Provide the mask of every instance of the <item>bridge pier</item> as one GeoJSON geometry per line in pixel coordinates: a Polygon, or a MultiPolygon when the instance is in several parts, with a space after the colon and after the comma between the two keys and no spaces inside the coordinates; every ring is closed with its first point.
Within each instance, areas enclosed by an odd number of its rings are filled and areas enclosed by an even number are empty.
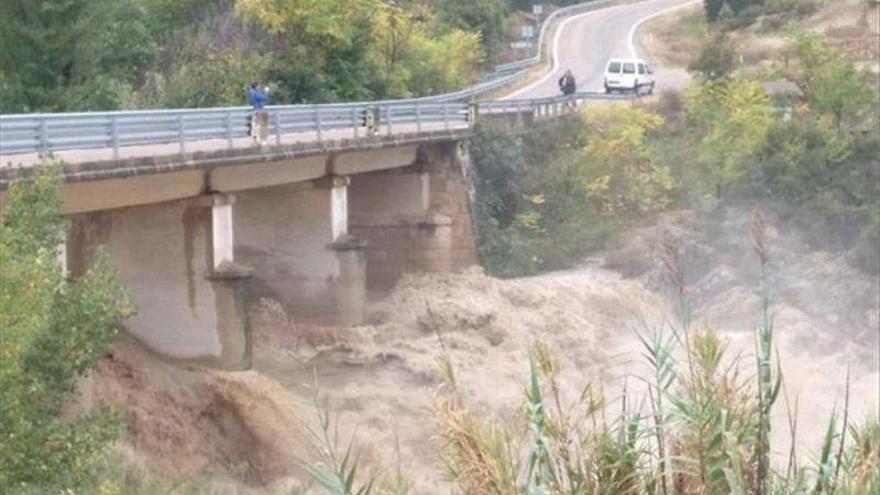
{"type": "Polygon", "coordinates": [[[350,228],[357,237],[365,240],[367,245],[367,288],[374,291],[385,291],[391,288],[403,274],[422,272],[448,272],[477,263],[471,228],[468,186],[463,174],[456,144],[449,143],[444,145],[420,147],[415,163],[402,168],[353,175],[349,192],[352,212],[350,228]]]}
{"type": "Polygon", "coordinates": [[[234,262],[231,247],[231,209],[234,198],[226,195],[208,195],[182,200],[71,215],[71,228],[67,244],[66,262],[73,277],[84,274],[93,261],[96,250],[102,245],[109,253],[121,281],[129,290],[137,307],[137,314],[126,323],[126,330],[149,347],[170,357],[201,362],[223,368],[248,367],[250,357],[249,326],[248,315],[250,270],[234,262]]]}
{"type": "Polygon", "coordinates": [[[318,179],[239,192],[234,212],[236,229],[235,242],[235,257],[255,269],[254,295],[280,300],[296,318],[323,324],[352,325],[362,322],[364,309],[366,266],[363,242],[348,235],[348,176],[329,176],[318,179]]]}

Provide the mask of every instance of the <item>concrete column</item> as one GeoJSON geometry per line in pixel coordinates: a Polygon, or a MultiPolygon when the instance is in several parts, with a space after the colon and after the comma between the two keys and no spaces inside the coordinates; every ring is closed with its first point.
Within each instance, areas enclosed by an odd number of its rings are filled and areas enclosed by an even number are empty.
{"type": "Polygon", "coordinates": [[[335,241],[343,236],[348,234],[348,186],[350,182],[348,177],[332,177],[327,182],[330,192],[331,241],[335,241]]]}
{"type": "Polygon", "coordinates": [[[233,250],[234,242],[232,205],[234,202],[234,196],[230,195],[213,195],[212,216],[213,267],[216,271],[224,263],[231,263],[234,261],[233,250]]]}
{"type": "Polygon", "coordinates": [[[351,225],[352,232],[367,243],[367,285],[369,289],[384,290],[391,287],[403,273],[418,271],[413,259],[414,243],[418,233],[418,225],[425,221],[430,207],[430,175],[425,171],[414,166],[403,169],[356,174],[351,177],[350,198],[352,214],[351,225]]]}
{"type": "Polygon", "coordinates": [[[444,215],[431,215],[411,228],[412,244],[410,255],[412,270],[420,272],[448,272],[452,270],[452,219],[444,215]]]}

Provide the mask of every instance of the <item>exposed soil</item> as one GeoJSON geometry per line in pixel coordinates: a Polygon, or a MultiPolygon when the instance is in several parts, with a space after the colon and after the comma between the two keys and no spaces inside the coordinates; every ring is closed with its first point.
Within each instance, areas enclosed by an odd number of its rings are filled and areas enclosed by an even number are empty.
{"type": "Polygon", "coordinates": [[[95,373],[95,399],[120,411],[129,431],[125,440],[150,468],[162,477],[186,479],[212,472],[224,473],[248,485],[263,486],[283,477],[300,474],[294,459],[311,455],[292,395],[277,383],[254,371],[225,372],[167,362],[152,354],[131,338],[122,337],[99,363],[95,373]]]}

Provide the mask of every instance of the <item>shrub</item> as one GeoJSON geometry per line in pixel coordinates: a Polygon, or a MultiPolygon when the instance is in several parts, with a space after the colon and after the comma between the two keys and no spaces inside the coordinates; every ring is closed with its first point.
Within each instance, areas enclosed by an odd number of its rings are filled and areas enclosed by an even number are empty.
{"type": "Polygon", "coordinates": [[[0,389],[0,485],[12,491],[57,492],[61,490],[85,491],[90,486],[92,469],[115,432],[114,424],[105,413],[88,414],[70,421],[61,420],[63,407],[75,392],[77,379],[88,372],[115,335],[118,324],[133,311],[105,256],[99,256],[93,267],[82,279],[75,282],[66,280],[57,262],[56,252],[64,231],[64,223],[59,214],[58,187],[61,179],[56,167],[46,166],[30,181],[14,181],[8,189],[9,202],[0,221],[0,379],[3,385],[0,389]]]}
{"type": "Polygon", "coordinates": [[[482,125],[468,144],[476,173],[477,200],[474,206],[478,224],[480,255],[484,265],[490,273],[500,276],[514,276],[530,274],[540,270],[566,267],[590,251],[601,247],[619,227],[619,220],[601,215],[589,202],[585,192],[585,178],[581,161],[584,153],[586,127],[579,115],[551,122],[543,122],[533,126],[528,136],[521,138],[512,137],[504,129],[482,125]]]}
{"type": "Polygon", "coordinates": [[[696,57],[689,66],[688,70],[700,73],[705,79],[715,79],[727,77],[736,69],[736,62],[737,54],[734,46],[727,37],[722,32],[705,38],[700,46],[699,51],[696,57]]]}

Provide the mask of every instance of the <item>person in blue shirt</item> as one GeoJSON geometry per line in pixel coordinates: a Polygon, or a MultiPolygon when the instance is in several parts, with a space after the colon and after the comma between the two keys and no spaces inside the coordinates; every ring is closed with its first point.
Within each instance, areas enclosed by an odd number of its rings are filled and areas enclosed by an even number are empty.
{"type": "Polygon", "coordinates": [[[257,132],[255,132],[254,120],[257,112],[263,109],[268,99],[267,92],[268,94],[268,86],[263,90],[259,90],[259,82],[253,82],[248,92],[248,93],[253,111],[252,112],[248,119],[248,135],[257,140],[257,132]]]}
{"type": "Polygon", "coordinates": [[[251,104],[254,110],[262,109],[265,105],[267,100],[267,91],[261,91],[259,88],[259,82],[254,82],[251,86],[248,93],[250,98],[251,104]]]}

